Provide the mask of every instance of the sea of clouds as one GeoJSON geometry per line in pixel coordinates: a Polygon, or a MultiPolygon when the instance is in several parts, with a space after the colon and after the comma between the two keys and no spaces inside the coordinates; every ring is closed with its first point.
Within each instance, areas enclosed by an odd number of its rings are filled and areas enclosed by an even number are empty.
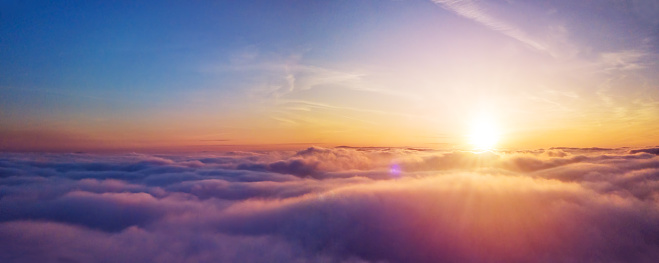
{"type": "Polygon", "coordinates": [[[314,147],[299,151],[237,152],[210,152],[175,154],[0,153],[0,262],[656,262],[659,256],[659,148],[633,149],[563,148],[529,151],[491,151],[482,153],[403,148],[327,148],[314,147]]]}

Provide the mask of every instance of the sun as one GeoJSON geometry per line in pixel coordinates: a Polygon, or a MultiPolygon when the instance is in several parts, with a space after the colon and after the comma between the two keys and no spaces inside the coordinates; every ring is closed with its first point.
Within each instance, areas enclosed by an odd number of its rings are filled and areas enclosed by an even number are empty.
{"type": "Polygon", "coordinates": [[[497,128],[495,124],[491,119],[487,118],[480,118],[473,121],[472,123],[470,132],[468,136],[469,138],[469,143],[477,150],[488,150],[493,149],[496,145],[499,139],[499,133],[497,128]]]}

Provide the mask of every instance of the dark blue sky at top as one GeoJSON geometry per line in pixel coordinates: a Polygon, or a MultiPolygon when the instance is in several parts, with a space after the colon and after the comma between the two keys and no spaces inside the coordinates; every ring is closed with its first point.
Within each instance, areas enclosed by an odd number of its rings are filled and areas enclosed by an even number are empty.
{"type": "MultiPolygon", "coordinates": [[[[13,88],[40,87],[71,89],[133,89],[146,86],[157,86],[161,88],[196,85],[205,78],[191,69],[211,58],[227,61],[230,52],[252,44],[270,52],[291,53],[297,50],[315,48],[318,59],[330,58],[366,32],[391,27],[430,15],[439,16],[447,14],[429,1],[164,1],[18,1],[1,1],[0,34],[0,86],[13,88]]],[[[558,6],[574,8],[564,10],[573,27],[581,27],[579,35],[602,42],[598,46],[612,45],[618,48],[647,34],[647,28],[638,25],[642,16],[631,19],[626,12],[617,12],[616,5],[604,5],[585,12],[590,6],[558,2],[558,6]],[[604,28],[627,33],[615,39],[601,32],[604,28]],[[609,24],[601,24],[603,19],[616,22],[609,24]]],[[[551,5],[536,4],[541,8],[551,8],[551,5]]],[[[521,11],[516,17],[525,18],[521,11]]]]}
{"type": "MultiPolygon", "coordinates": [[[[254,45],[275,51],[288,52],[329,42],[341,41],[341,30],[349,31],[351,27],[386,22],[374,16],[388,7],[369,1],[284,1],[43,1],[33,1],[28,4],[22,1],[5,1],[2,5],[2,49],[0,56],[3,77],[0,85],[13,87],[30,86],[43,86],[93,88],[129,88],[146,84],[175,85],[181,74],[195,74],[184,71],[186,65],[202,62],[209,57],[223,58],[224,52],[250,45],[254,45]]],[[[190,84],[187,78],[183,84],[190,84]]],[[[402,6],[392,2],[397,7],[402,6]]]]}
{"type": "Polygon", "coordinates": [[[244,81],[236,72],[204,72],[203,66],[229,63],[233,56],[247,48],[254,48],[265,54],[273,54],[284,57],[306,52],[305,59],[325,62],[353,58],[347,48],[357,43],[364,33],[394,28],[403,21],[435,14],[442,11],[430,2],[419,1],[414,5],[396,1],[141,1],[2,1],[0,21],[0,85],[4,90],[5,114],[33,112],[35,116],[61,111],[65,112],[96,111],[105,114],[122,110],[117,103],[134,110],[154,109],[157,102],[175,104],[180,93],[204,87],[230,91],[242,88],[235,83],[244,81]]]}

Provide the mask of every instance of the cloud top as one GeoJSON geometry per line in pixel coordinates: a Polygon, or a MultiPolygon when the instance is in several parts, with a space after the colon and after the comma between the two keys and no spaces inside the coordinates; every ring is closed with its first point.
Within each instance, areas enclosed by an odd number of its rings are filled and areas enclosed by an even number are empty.
{"type": "Polygon", "coordinates": [[[652,262],[659,256],[659,159],[655,148],[634,149],[554,148],[546,150],[478,153],[397,148],[328,148],[312,147],[300,151],[176,154],[2,154],[0,158],[0,261],[7,262],[409,262],[652,262]]]}

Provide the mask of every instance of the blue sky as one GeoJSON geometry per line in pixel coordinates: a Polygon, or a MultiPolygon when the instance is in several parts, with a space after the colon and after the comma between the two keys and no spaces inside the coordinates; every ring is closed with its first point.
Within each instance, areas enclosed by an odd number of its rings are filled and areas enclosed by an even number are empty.
{"type": "Polygon", "coordinates": [[[233,144],[312,143],[377,145],[461,144],[470,120],[482,115],[497,122],[502,134],[509,134],[509,145],[541,144],[537,138],[551,134],[555,144],[578,145],[578,140],[558,139],[568,137],[583,138],[597,130],[606,133],[582,144],[650,144],[658,138],[652,135],[658,116],[657,60],[659,27],[659,9],[656,1],[432,1],[112,1],[1,1],[0,32],[0,116],[4,141],[23,143],[17,134],[37,133],[47,141],[75,144],[76,137],[106,145],[195,144],[208,140],[227,141],[233,144]],[[621,138],[613,142],[603,137],[621,138]]]}

